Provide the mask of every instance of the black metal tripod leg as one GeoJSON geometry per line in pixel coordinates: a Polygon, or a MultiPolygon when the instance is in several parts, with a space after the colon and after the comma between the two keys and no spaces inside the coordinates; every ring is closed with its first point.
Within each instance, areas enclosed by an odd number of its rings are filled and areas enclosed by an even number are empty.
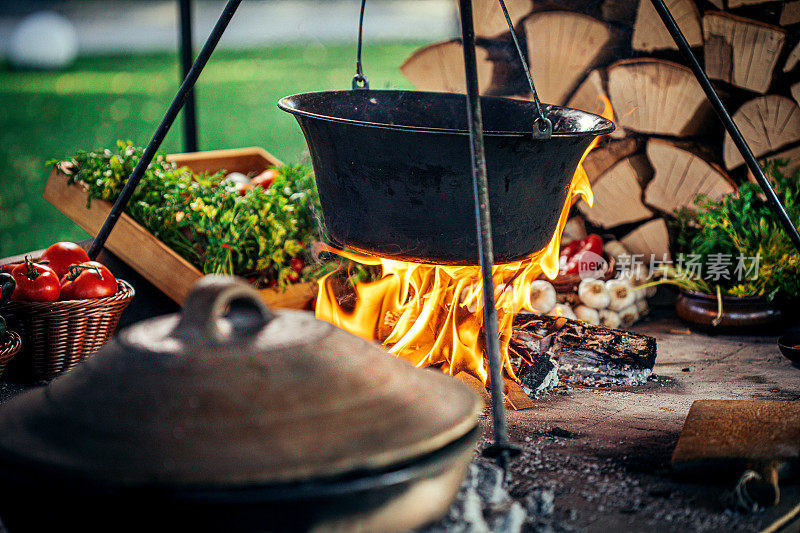
{"type": "Polygon", "coordinates": [[[473,24],[471,0],[460,0],[460,11],[467,93],[467,114],[469,131],[475,214],[477,225],[477,238],[483,286],[484,308],[483,312],[486,349],[489,361],[493,418],[494,443],[491,447],[499,464],[505,472],[512,449],[508,440],[502,372],[502,362],[500,358],[498,322],[494,296],[494,287],[492,275],[493,259],[493,250],[486,166],[484,149],[482,117],[479,98],[475,50],[475,38],[473,24]]]}
{"type": "Polygon", "coordinates": [[[194,86],[202,71],[242,0],[229,0],[207,40],[180,87],[177,94],[158,127],[155,133],[145,149],[143,155],[131,175],[103,225],[95,238],[89,251],[89,256],[93,259],[99,254],[116,223],[148,166],[151,162],[178,114],[183,106],[188,94],[194,86]]]}
{"type": "Polygon", "coordinates": [[[693,52],[677,24],[663,0],[650,0],[683,55],[723,124],[740,152],[750,170],[765,194],[771,209],[778,218],[798,251],[800,251],[800,234],[783,206],[765,175],[748,144],[741,134],[693,52]]]}
{"type": "MultiPolygon", "coordinates": [[[[179,0],[180,43],[181,73],[184,80],[192,67],[193,57],[192,0],[179,0]]],[[[188,91],[183,111],[184,119],[184,152],[194,152],[198,150],[197,118],[195,99],[195,89],[188,91]]]]}

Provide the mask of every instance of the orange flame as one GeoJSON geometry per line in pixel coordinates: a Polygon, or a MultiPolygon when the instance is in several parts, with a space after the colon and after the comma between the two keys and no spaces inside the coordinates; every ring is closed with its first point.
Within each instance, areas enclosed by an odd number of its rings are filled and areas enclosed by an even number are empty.
{"type": "MultiPolygon", "coordinates": [[[[337,299],[330,274],[320,281],[316,309],[316,316],[365,339],[378,341],[387,346],[390,353],[403,358],[418,366],[438,366],[452,376],[464,371],[477,377],[485,384],[488,380],[488,367],[483,354],[484,350],[482,334],[483,312],[481,270],[476,266],[445,266],[410,263],[363,255],[324,246],[327,250],[362,264],[381,266],[382,276],[377,281],[357,284],[355,306],[351,309],[345,310],[337,299]]],[[[522,311],[537,312],[531,301],[531,283],[543,273],[552,280],[557,274],[561,235],[567,221],[573,197],[580,196],[591,206],[593,197],[587,174],[579,163],[572,180],[555,232],[547,246],[523,261],[497,265],[492,269],[503,365],[509,377],[517,379],[509,357],[509,347],[514,316],[522,311]]],[[[602,116],[611,117],[611,103],[606,99],[602,116]]],[[[582,155],[581,163],[598,141],[597,137],[582,155]]]]}

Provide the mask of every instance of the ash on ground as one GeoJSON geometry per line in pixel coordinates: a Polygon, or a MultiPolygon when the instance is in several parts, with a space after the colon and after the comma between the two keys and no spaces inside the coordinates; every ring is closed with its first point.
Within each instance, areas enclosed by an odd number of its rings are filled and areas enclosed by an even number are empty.
{"type": "MultiPolygon", "coordinates": [[[[522,447],[522,454],[512,460],[505,482],[501,470],[490,460],[479,456],[473,461],[468,474],[447,514],[441,521],[421,529],[420,533],[458,532],[463,533],[503,532],[507,533],[600,531],[691,531],[696,532],[729,531],[735,532],[758,531],[770,523],[762,514],[743,514],[725,507],[726,486],[719,486],[710,499],[708,486],[690,485],[678,482],[669,475],[668,465],[653,459],[649,452],[638,447],[616,456],[607,456],[592,447],[585,435],[554,426],[543,426],[530,432],[514,443],[522,447]]],[[[656,450],[665,443],[653,443],[656,450]]],[[[482,445],[489,445],[488,439],[484,438],[482,445]]]]}

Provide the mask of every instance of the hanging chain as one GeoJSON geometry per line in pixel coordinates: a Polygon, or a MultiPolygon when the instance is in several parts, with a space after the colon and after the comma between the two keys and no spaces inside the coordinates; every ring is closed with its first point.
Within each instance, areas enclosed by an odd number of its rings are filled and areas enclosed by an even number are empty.
{"type": "Polygon", "coordinates": [[[516,34],[513,24],[506,7],[504,0],[499,0],[499,2],[507,22],[514,43],[525,73],[534,100],[537,116],[534,121],[533,136],[538,139],[549,139],[552,134],[552,124],[550,120],[544,116],[539,98],[527,63],[525,59],[516,34]]]}
{"type": "Polygon", "coordinates": [[[366,0],[362,0],[361,3],[359,25],[357,55],[356,73],[352,81],[352,90],[361,89],[369,89],[369,79],[363,74],[361,57],[362,53],[362,45],[363,25],[365,6],[366,0]]]}

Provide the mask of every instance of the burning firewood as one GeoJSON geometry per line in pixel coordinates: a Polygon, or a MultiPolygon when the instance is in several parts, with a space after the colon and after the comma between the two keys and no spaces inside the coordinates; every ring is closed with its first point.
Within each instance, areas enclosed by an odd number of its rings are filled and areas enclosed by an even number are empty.
{"type": "Polygon", "coordinates": [[[546,371],[551,357],[555,360],[558,373],[567,381],[588,384],[630,384],[640,382],[652,373],[656,357],[656,340],[648,336],[631,332],[591,325],[575,320],[523,314],[515,318],[511,345],[513,349],[525,352],[534,363],[521,365],[519,374],[522,382],[529,386],[538,382],[538,387],[542,386],[552,371],[546,371]],[[541,338],[539,347],[531,343],[541,338]]]}

